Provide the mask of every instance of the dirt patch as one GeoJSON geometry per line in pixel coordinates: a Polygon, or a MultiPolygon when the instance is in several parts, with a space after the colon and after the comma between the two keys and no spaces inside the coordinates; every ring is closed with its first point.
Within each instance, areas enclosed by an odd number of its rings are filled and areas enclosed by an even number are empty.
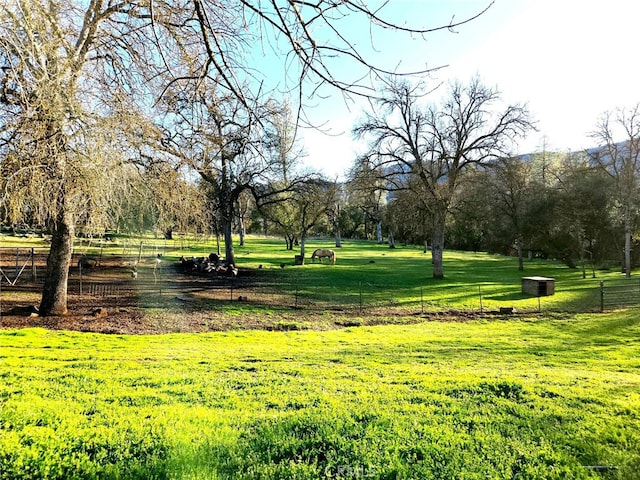
{"type": "MultiPolygon", "coordinates": [[[[168,262],[157,264],[153,259],[134,263],[126,258],[111,257],[102,259],[99,264],[81,268],[77,262],[70,267],[68,309],[68,315],[55,317],[41,317],[36,314],[42,288],[42,279],[32,279],[30,270],[13,285],[3,282],[0,294],[0,328],[22,328],[33,327],[113,334],[158,334],[178,332],[208,332],[241,329],[256,329],[286,331],[311,329],[322,330],[384,324],[404,324],[422,322],[426,320],[445,321],[465,321],[478,317],[478,313],[457,311],[445,312],[413,313],[391,308],[368,309],[365,313],[342,308],[312,309],[296,308],[293,301],[274,284],[274,277],[266,270],[240,270],[237,277],[184,271],[180,264],[168,262]]],[[[36,271],[44,272],[44,258],[36,258],[36,271]]]]}
{"type": "Polygon", "coordinates": [[[293,321],[284,316],[262,314],[230,315],[223,312],[222,306],[232,302],[248,302],[256,295],[247,293],[250,289],[268,284],[268,276],[255,271],[241,270],[238,277],[183,271],[179,263],[156,263],[153,259],[136,262],[120,257],[102,258],[98,264],[82,263],[77,260],[70,267],[68,287],[68,314],[63,316],[39,317],[37,311],[43,284],[37,274],[44,271],[45,257],[35,256],[36,275],[34,279],[30,264],[13,285],[9,284],[16,279],[13,265],[1,265],[8,277],[3,279],[0,295],[0,328],[19,328],[34,327],[106,333],[134,333],[202,332],[238,328],[269,328],[273,329],[298,328],[293,321]]]}

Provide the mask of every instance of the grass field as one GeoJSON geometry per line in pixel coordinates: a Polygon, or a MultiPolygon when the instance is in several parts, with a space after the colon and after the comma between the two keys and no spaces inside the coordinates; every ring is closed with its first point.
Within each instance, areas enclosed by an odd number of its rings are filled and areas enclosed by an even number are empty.
{"type": "MultiPolygon", "coordinates": [[[[477,310],[495,310],[504,306],[512,306],[519,310],[593,311],[598,310],[600,305],[599,289],[600,281],[613,282],[623,281],[620,271],[608,270],[589,271],[583,280],[581,270],[568,268],[559,262],[537,259],[525,261],[525,272],[517,271],[517,258],[483,253],[444,251],[445,280],[433,280],[429,253],[425,254],[420,246],[407,245],[392,249],[385,245],[362,241],[345,241],[342,248],[336,249],[330,240],[320,239],[310,241],[306,251],[309,257],[314,248],[334,248],[337,253],[337,265],[330,267],[311,263],[308,257],[307,265],[283,269],[278,268],[281,263],[290,265],[296,252],[286,251],[280,239],[250,237],[245,247],[236,248],[238,265],[255,268],[262,264],[285,280],[289,280],[302,292],[311,296],[337,298],[346,303],[359,301],[359,293],[364,292],[363,304],[390,303],[405,306],[413,311],[446,309],[477,310]],[[522,276],[542,276],[556,278],[556,292],[555,296],[542,298],[539,305],[538,299],[521,293],[521,280],[522,276]]],[[[204,254],[211,246],[206,244],[193,249],[204,254]]]]}
{"type": "Polygon", "coordinates": [[[0,332],[1,363],[0,478],[215,479],[288,479],[349,478],[394,479],[560,479],[585,478],[632,479],[640,476],[640,317],[637,310],[599,315],[583,314],[555,319],[492,320],[461,323],[427,322],[414,325],[349,328],[343,330],[291,332],[239,331],[200,335],[120,336],[26,329],[0,332]]]}

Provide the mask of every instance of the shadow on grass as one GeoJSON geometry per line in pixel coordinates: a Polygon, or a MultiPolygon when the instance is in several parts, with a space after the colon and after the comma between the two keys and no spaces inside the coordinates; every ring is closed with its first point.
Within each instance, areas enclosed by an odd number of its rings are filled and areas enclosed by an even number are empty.
{"type": "Polygon", "coordinates": [[[484,298],[488,300],[501,301],[499,302],[506,301],[517,301],[522,300],[533,299],[537,298],[537,297],[526,294],[519,292],[514,292],[510,293],[501,294],[493,295],[483,295],[484,298]]]}

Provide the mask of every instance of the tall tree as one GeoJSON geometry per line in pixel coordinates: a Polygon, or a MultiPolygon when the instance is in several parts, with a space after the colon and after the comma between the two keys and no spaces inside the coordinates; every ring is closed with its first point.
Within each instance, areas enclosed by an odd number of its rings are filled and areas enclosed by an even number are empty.
{"type": "Polygon", "coordinates": [[[346,196],[342,185],[336,181],[332,181],[327,184],[328,195],[335,200],[333,203],[328,205],[326,213],[332,228],[335,241],[335,245],[338,249],[342,247],[342,233],[341,229],[342,225],[342,212],[346,202],[346,196]]]}
{"type": "Polygon", "coordinates": [[[609,175],[589,164],[588,156],[583,153],[574,153],[567,156],[557,175],[555,217],[559,227],[555,230],[572,239],[571,253],[575,258],[579,258],[584,278],[586,277],[585,261],[590,258],[593,268],[593,261],[602,259],[602,252],[609,250],[610,245],[617,243],[610,241],[613,231],[611,207],[616,196],[614,182],[609,175]]]}
{"type": "Polygon", "coordinates": [[[131,78],[124,65],[133,66],[133,56],[121,53],[127,48],[125,38],[112,42],[119,31],[124,13],[131,5],[94,0],[89,2],[65,2],[57,0],[10,0],[0,5],[0,144],[4,175],[3,202],[14,204],[8,211],[13,217],[21,213],[16,206],[26,199],[38,212],[40,219],[52,232],[52,242],[48,258],[40,309],[42,315],[63,314],[67,311],[67,282],[76,222],[89,213],[103,211],[109,191],[108,173],[114,173],[123,152],[109,146],[118,143],[115,132],[122,131],[121,102],[127,93],[123,87],[131,78]],[[112,29],[115,33],[107,39],[105,29],[112,29]]]}
{"type": "Polygon", "coordinates": [[[225,258],[228,263],[235,263],[235,253],[233,243],[233,225],[238,215],[239,202],[243,193],[255,189],[256,185],[267,183],[279,165],[262,153],[265,142],[263,125],[267,122],[271,111],[276,106],[273,102],[248,110],[245,105],[234,96],[217,94],[216,82],[203,81],[200,90],[196,92],[186,92],[181,89],[166,98],[166,115],[161,126],[160,142],[156,147],[196,173],[207,186],[220,220],[225,248],[225,258]]]}
{"type": "Polygon", "coordinates": [[[388,194],[384,179],[384,172],[382,168],[376,167],[368,156],[362,156],[356,160],[349,174],[349,187],[352,204],[356,205],[361,209],[363,217],[363,222],[365,226],[365,237],[369,238],[370,232],[370,225],[373,225],[375,229],[375,237],[378,244],[383,243],[383,227],[382,222],[388,194]]]}
{"type": "Polygon", "coordinates": [[[631,276],[631,252],[632,234],[637,220],[640,197],[640,103],[629,109],[620,108],[615,113],[607,112],[600,119],[592,136],[599,143],[599,147],[591,152],[591,159],[597,167],[608,174],[615,182],[617,196],[616,201],[624,228],[624,270],[627,277],[631,276]]]}
{"type": "Polygon", "coordinates": [[[440,106],[431,105],[424,108],[420,105],[421,89],[404,81],[387,82],[385,97],[378,102],[379,111],[367,114],[364,119],[354,130],[355,135],[370,140],[369,156],[376,167],[381,170],[389,190],[413,190],[430,217],[433,269],[433,278],[444,278],[443,255],[446,221],[460,178],[468,168],[508,154],[514,141],[525,134],[531,125],[526,107],[519,105],[510,105],[501,111],[495,108],[500,99],[498,91],[484,86],[477,77],[465,86],[457,82],[450,86],[449,95],[440,106]]]}
{"type": "Polygon", "coordinates": [[[492,205],[500,216],[506,220],[506,227],[503,232],[503,238],[508,239],[515,249],[518,257],[518,271],[524,271],[524,265],[523,249],[526,241],[531,240],[528,235],[529,215],[532,204],[536,197],[535,190],[540,196],[544,187],[536,188],[532,186],[531,163],[517,157],[498,158],[491,166],[492,175],[488,177],[490,191],[493,200],[492,205]]]}

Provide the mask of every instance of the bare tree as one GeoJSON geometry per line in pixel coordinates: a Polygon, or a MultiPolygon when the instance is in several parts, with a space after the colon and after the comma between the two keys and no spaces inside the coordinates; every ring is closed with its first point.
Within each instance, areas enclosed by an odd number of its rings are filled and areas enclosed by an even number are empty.
{"type": "Polygon", "coordinates": [[[496,110],[495,104],[500,100],[496,90],[483,86],[477,77],[466,86],[459,83],[451,85],[449,95],[440,106],[431,105],[423,109],[419,103],[421,89],[401,81],[388,82],[385,98],[378,102],[380,110],[373,114],[367,114],[365,118],[353,131],[358,136],[370,139],[369,159],[381,172],[389,190],[411,190],[415,192],[425,211],[429,212],[431,222],[431,235],[434,278],[443,278],[443,253],[446,219],[461,176],[469,166],[479,165],[501,156],[507,156],[512,142],[531,128],[527,109],[519,105],[508,106],[502,111],[496,110]]]}
{"type": "Polygon", "coordinates": [[[120,67],[118,51],[123,47],[102,40],[103,30],[111,20],[113,29],[119,28],[116,19],[128,5],[99,1],[72,3],[59,1],[9,0],[0,7],[0,148],[2,152],[3,186],[3,203],[11,206],[6,210],[14,219],[24,213],[24,206],[27,202],[53,235],[47,266],[40,309],[41,314],[64,314],[67,309],[67,280],[76,223],[79,219],[103,212],[109,190],[108,173],[114,174],[124,152],[112,147],[117,141],[111,129],[120,123],[117,103],[112,103],[110,109],[105,108],[103,101],[115,101],[123,91],[120,84],[113,84],[109,90],[99,91],[100,81],[117,78],[120,67]]]}
{"type": "Polygon", "coordinates": [[[276,226],[276,231],[284,236],[288,250],[293,250],[295,243],[300,245],[302,258],[304,258],[305,241],[309,232],[327,217],[329,204],[326,202],[336,198],[336,186],[315,173],[303,168],[300,161],[305,155],[304,148],[295,136],[296,121],[287,102],[286,102],[281,108],[272,111],[266,131],[266,151],[273,165],[272,176],[268,184],[261,185],[259,189],[254,189],[254,197],[261,214],[276,226]]]}
{"type": "Polygon", "coordinates": [[[627,277],[631,276],[631,246],[632,234],[637,218],[640,195],[640,103],[629,109],[620,108],[614,113],[606,112],[599,121],[592,137],[598,141],[600,147],[591,152],[591,157],[596,166],[608,174],[614,181],[616,188],[616,202],[619,209],[624,227],[624,270],[627,277]]]}
{"type": "Polygon", "coordinates": [[[327,213],[336,200],[335,195],[336,191],[329,182],[320,178],[307,178],[290,185],[259,206],[261,214],[276,226],[275,230],[284,236],[288,250],[293,250],[294,244],[298,243],[300,247],[300,256],[304,260],[306,243],[310,233],[328,219],[327,213]]]}
{"type": "Polygon", "coordinates": [[[226,262],[235,263],[235,254],[233,244],[233,225],[238,215],[238,202],[245,191],[255,191],[257,185],[267,183],[279,164],[263,154],[265,143],[264,126],[276,105],[273,101],[250,110],[232,94],[218,95],[215,82],[211,83],[205,80],[200,91],[187,93],[181,90],[168,96],[164,123],[161,127],[160,142],[156,147],[176,159],[179,164],[187,167],[197,174],[207,186],[220,219],[224,241],[226,262]]]}
{"type": "Polygon", "coordinates": [[[331,195],[335,200],[334,204],[328,205],[327,214],[330,224],[331,224],[334,236],[336,248],[342,248],[342,241],[341,222],[343,209],[347,201],[346,192],[343,185],[334,180],[330,186],[332,192],[331,195]]]}
{"type": "Polygon", "coordinates": [[[528,223],[527,215],[533,198],[532,178],[531,171],[532,167],[531,163],[517,157],[505,157],[491,164],[491,175],[487,178],[488,188],[493,199],[493,204],[501,216],[506,219],[508,225],[505,231],[517,253],[518,259],[518,270],[523,272],[524,268],[523,246],[527,238],[527,229],[528,223]]]}
{"type": "Polygon", "coordinates": [[[349,174],[349,187],[351,195],[352,203],[356,204],[363,211],[363,221],[365,225],[365,237],[369,235],[369,225],[372,223],[375,227],[375,237],[378,244],[383,243],[382,220],[387,196],[386,185],[384,181],[384,173],[382,168],[372,165],[371,159],[367,156],[363,156],[356,160],[349,174]]]}

